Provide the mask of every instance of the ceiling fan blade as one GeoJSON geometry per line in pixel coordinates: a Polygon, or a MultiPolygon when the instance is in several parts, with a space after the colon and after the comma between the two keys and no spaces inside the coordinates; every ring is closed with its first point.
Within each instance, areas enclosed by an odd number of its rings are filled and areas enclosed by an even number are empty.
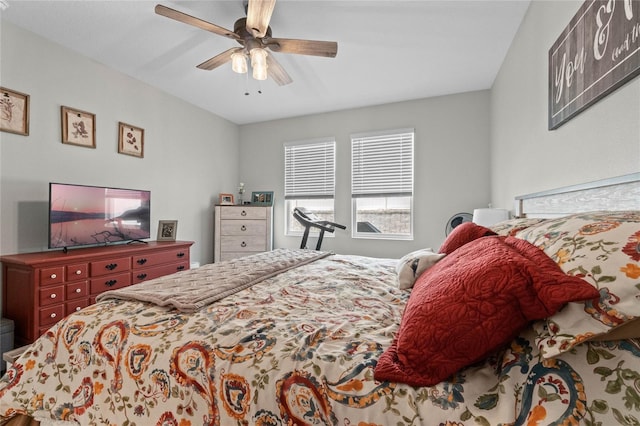
{"type": "Polygon", "coordinates": [[[274,38],[269,38],[264,44],[271,50],[276,52],[297,54],[328,57],[336,57],[338,47],[337,42],[292,39],[274,38]]]}
{"type": "Polygon", "coordinates": [[[289,75],[277,60],[273,56],[272,54],[267,55],[268,74],[279,86],[283,86],[292,83],[293,81],[289,75]]]}
{"type": "Polygon", "coordinates": [[[197,68],[205,70],[212,70],[230,61],[231,61],[231,55],[236,52],[242,50],[242,48],[232,48],[225,51],[221,53],[198,65],[197,64],[197,68]]]}
{"type": "Polygon", "coordinates": [[[249,0],[248,3],[246,26],[247,30],[256,37],[262,38],[266,35],[269,24],[274,8],[276,0],[249,0]]]}
{"type": "Polygon", "coordinates": [[[223,36],[236,40],[240,37],[232,31],[211,23],[165,6],[158,4],[155,8],[155,12],[158,14],[198,28],[223,36]]]}

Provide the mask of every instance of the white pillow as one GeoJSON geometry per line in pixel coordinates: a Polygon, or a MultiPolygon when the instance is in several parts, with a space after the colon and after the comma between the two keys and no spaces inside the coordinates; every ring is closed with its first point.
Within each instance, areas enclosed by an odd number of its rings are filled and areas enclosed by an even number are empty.
{"type": "Polygon", "coordinates": [[[398,287],[401,289],[408,289],[412,288],[416,279],[425,271],[436,263],[446,255],[443,253],[434,253],[431,248],[426,248],[409,253],[401,258],[396,267],[396,271],[398,275],[398,287]]]}

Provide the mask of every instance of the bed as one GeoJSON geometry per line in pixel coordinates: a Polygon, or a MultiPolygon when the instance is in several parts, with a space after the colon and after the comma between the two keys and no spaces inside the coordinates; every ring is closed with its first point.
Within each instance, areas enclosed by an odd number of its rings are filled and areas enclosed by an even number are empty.
{"type": "Polygon", "coordinates": [[[640,184],[640,173],[566,190],[581,208],[588,208],[587,197],[575,191],[595,191],[597,199],[607,198],[611,204],[598,211],[525,215],[529,200],[561,197],[554,191],[517,199],[519,216],[486,229],[471,223],[455,228],[438,250],[418,250],[398,259],[382,259],[304,250],[279,249],[269,253],[204,266],[103,295],[97,303],[62,320],[30,346],[0,380],[0,419],[10,425],[28,419],[46,424],[199,425],[335,425],[352,426],[395,425],[627,425],[640,423],[640,184]]]}

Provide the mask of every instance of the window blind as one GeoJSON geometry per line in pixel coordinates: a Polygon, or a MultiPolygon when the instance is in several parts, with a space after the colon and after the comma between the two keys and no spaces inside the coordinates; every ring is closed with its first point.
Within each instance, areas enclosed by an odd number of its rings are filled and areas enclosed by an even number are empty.
{"type": "Polygon", "coordinates": [[[413,167],[414,129],[402,129],[388,132],[352,135],[352,194],[353,198],[377,196],[413,196],[413,167]]]}
{"type": "Polygon", "coordinates": [[[335,139],[310,142],[285,144],[285,199],[334,198],[335,186],[335,139]]]}

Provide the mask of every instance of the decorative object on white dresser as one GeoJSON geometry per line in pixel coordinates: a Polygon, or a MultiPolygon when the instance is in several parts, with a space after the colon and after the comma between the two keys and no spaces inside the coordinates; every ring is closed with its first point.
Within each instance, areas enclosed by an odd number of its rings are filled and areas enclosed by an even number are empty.
{"type": "Polygon", "coordinates": [[[214,220],[214,262],[231,259],[261,252],[273,250],[273,206],[235,205],[216,205],[214,220]]]}

